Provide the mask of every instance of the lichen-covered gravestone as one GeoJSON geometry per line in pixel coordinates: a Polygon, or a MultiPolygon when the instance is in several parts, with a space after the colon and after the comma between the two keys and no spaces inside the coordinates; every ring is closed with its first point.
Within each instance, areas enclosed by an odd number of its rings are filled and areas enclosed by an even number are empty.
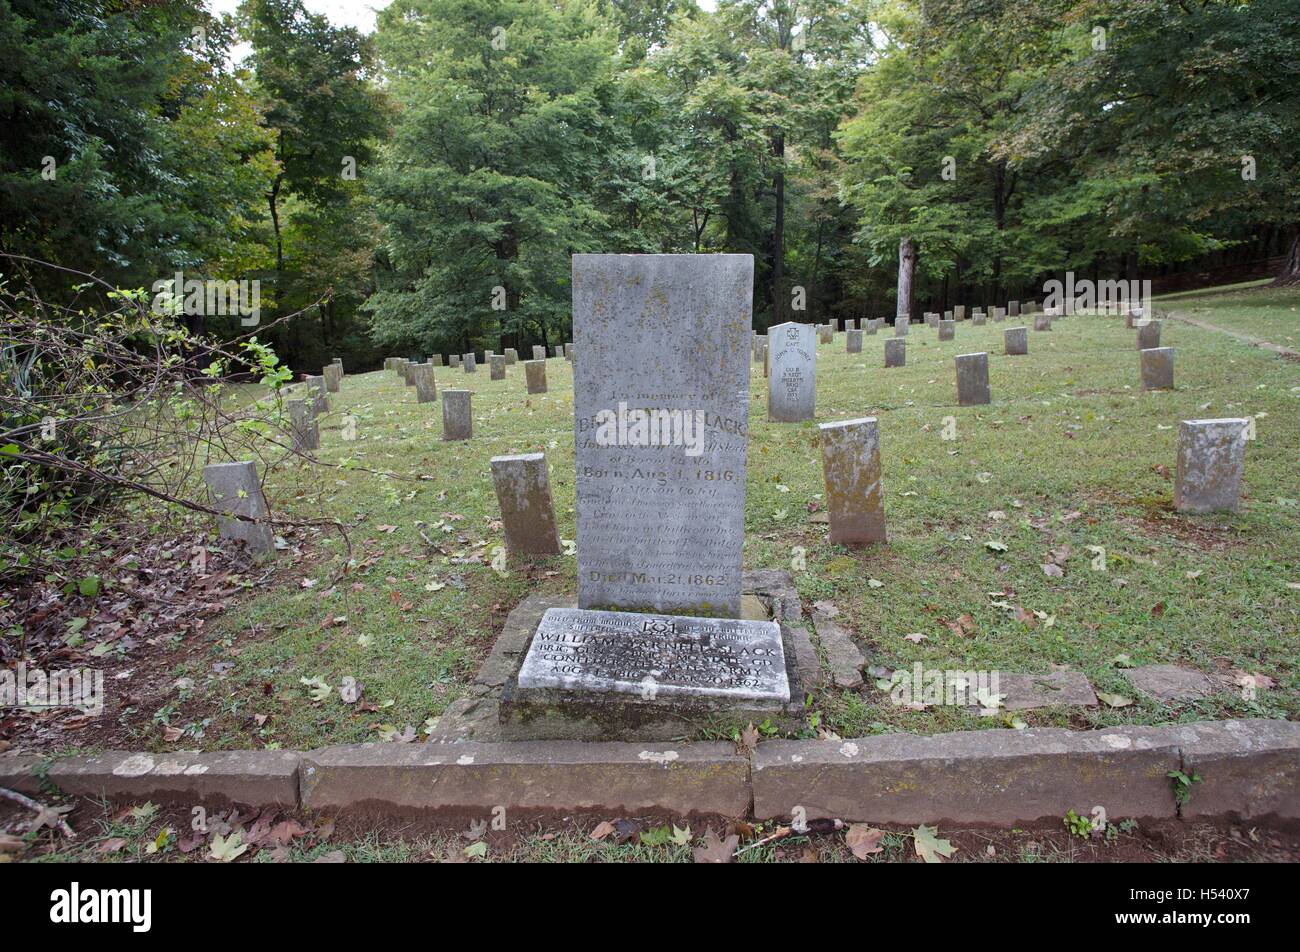
{"type": "Polygon", "coordinates": [[[541,453],[492,457],[490,465],[502,517],[507,551],[513,555],[558,555],[561,549],[554,513],[545,456],[541,453]]]}
{"type": "Polygon", "coordinates": [[[823,471],[830,530],[830,541],[835,544],[885,543],[886,536],[877,418],[870,417],[822,424],[819,428],[822,448],[823,471]]]}
{"type": "MultiPolygon", "coordinates": [[[[232,515],[264,520],[269,517],[269,510],[258,479],[255,464],[250,461],[212,464],[204,467],[204,476],[213,508],[232,515]]],[[[221,516],[218,521],[220,538],[243,542],[251,552],[261,555],[274,552],[274,538],[272,528],[268,522],[221,516]]]]}
{"type": "Polygon", "coordinates": [[[546,360],[542,358],[524,362],[527,393],[533,394],[547,393],[546,360]]]}
{"type": "Polygon", "coordinates": [[[472,390],[444,390],[442,395],[443,411],[443,440],[462,440],[472,438],[472,421],[471,402],[472,390]]]}
{"type": "Polygon", "coordinates": [[[1178,510],[1191,512],[1236,511],[1239,507],[1245,448],[1249,420],[1244,418],[1186,420],[1180,423],[1174,502],[1178,510]]]}
{"type": "Polygon", "coordinates": [[[958,396],[959,405],[966,406],[985,404],[990,403],[990,391],[987,353],[972,353],[957,356],[955,360],[958,396]]]}
{"type": "Polygon", "coordinates": [[[296,452],[314,451],[319,449],[319,426],[316,421],[313,405],[306,400],[287,400],[286,405],[289,415],[293,449],[296,452]]]}
{"type": "Polygon", "coordinates": [[[749,349],[753,260],[750,255],[576,255],[573,259],[573,327],[585,355],[575,366],[574,392],[579,607],[735,617],[739,614],[748,420],[749,349]]]}
{"type": "Polygon", "coordinates": [[[1174,389],[1174,348],[1170,347],[1143,349],[1140,353],[1142,386],[1144,390],[1153,390],[1174,389]]]}
{"type": "Polygon", "coordinates": [[[798,422],[815,418],[816,366],[815,331],[811,325],[790,322],[769,328],[769,357],[768,415],[771,420],[781,422],[798,422]]]}
{"type": "Polygon", "coordinates": [[[1004,349],[1006,355],[1028,355],[1028,340],[1027,329],[1023,326],[1007,328],[1004,332],[1004,349]]]}

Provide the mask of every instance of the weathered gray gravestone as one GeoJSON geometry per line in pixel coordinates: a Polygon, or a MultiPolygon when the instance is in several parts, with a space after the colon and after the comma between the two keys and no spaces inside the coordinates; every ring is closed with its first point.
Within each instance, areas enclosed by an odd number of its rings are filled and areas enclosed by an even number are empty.
{"type": "Polygon", "coordinates": [[[833,342],[833,338],[834,332],[832,326],[828,324],[818,325],[817,331],[818,337],[818,342],[824,344],[829,344],[833,342]]]}
{"type": "Polygon", "coordinates": [[[567,361],[572,362],[573,358],[573,350],[574,346],[573,342],[567,342],[564,346],[564,356],[567,361]]]}
{"type": "Polygon", "coordinates": [[[493,354],[489,359],[490,375],[490,380],[504,380],[506,376],[506,360],[504,355],[493,354]]]}
{"type": "Polygon", "coordinates": [[[1047,315],[1043,313],[1033,314],[1034,320],[1034,331],[1051,331],[1051,318],[1047,315]]]}
{"type": "Polygon", "coordinates": [[[760,349],[760,359],[763,369],[763,374],[766,380],[769,376],[769,370],[770,366],[769,359],[769,347],[766,336],[760,349]]]}
{"type": "Polygon", "coordinates": [[[518,353],[516,348],[506,348],[504,352],[505,361],[507,366],[517,364],[518,360],[518,353]]]}
{"type": "Polygon", "coordinates": [[[845,323],[845,327],[847,331],[858,330],[858,323],[856,319],[846,319],[845,323]]]}
{"type": "Polygon", "coordinates": [[[966,316],[966,307],[963,305],[955,305],[953,311],[953,318],[957,321],[965,320],[966,316]]]}
{"type": "Polygon", "coordinates": [[[1008,316],[1020,316],[1020,305],[1019,301],[1009,301],[1008,306],[1008,316]]]}
{"type": "Polygon", "coordinates": [[[938,340],[943,341],[950,341],[954,339],[956,322],[953,320],[940,320],[938,327],[938,340]]]}
{"type": "Polygon", "coordinates": [[[993,307],[993,318],[994,322],[1001,322],[1005,320],[1007,315],[1006,307],[993,307]]]}
{"type": "Polygon", "coordinates": [[[1161,329],[1161,321],[1152,319],[1137,325],[1137,350],[1151,349],[1160,347],[1161,329]]]}
{"type": "Polygon", "coordinates": [[[990,403],[990,392],[987,353],[971,353],[957,356],[955,360],[959,406],[986,404],[990,403]]]}
{"type": "Polygon", "coordinates": [[[335,364],[329,364],[322,368],[321,376],[324,381],[327,393],[338,393],[341,389],[341,375],[340,370],[335,364]]]}
{"type": "MultiPolygon", "coordinates": [[[[211,464],[204,467],[204,476],[213,508],[232,515],[264,520],[269,517],[269,510],[258,479],[255,465],[252,461],[211,464]]],[[[257,522],[223,516],[218,519],[220,538],[243,542],[252,553],[264,554],[274,552],[274,537],[271,525],[264,521],[257,522]]]]}
{"type": "Polygon", "coordinates": [[[897,316],[894,323],[895,333],[895,337],[904,337],[908,335],[909,327],[909,321],[907,316],[897,316]]]}
{"type": "Polygon", "coordinates": [[[949,321],[954,320],[954,314],[952,310],[943,311],[942,320],[949,321]]]}
{"type": "Polygon", "coordinates": [[[459,368],[461,365],[461,357],[458,355],[449,355],[449,364],[451,368],[459,368]]]}
{"type": "Polygon", "coordinates": [[[1140,353],[1142,386],[1144,390],[1174,389],[1174,348],[1170,347],[1144,349],[1140,353]]]}
{"type": "Polygon", "coordinates": [[[562,345],[556,344],[552,349],[552,356],[558,359],[563,357],[563,349],[562,345]]]}
{"type": "Polygon", "coordinates": [[[428,359],[431,364],[436,367],[444,367],[444,362],[443,355],[439,353],[431,356],[428,359]]]}
{"type": "Polygon", "coordinates": [[[472,438],[472,421],[471,402],[472,390],[444,390],[442,395],[443,423],[443,440],[463,440],[472,438]]]}
{"type": "Polygon", "coordinates": [[[976,326],[984,326],[986,323],[986,315],[984,311],[980,309],[977,309],[972,312],[972,324],[976,326]]]}
{"type": "Polygon", "coordinates": [[[1004,349],[1006,355],[1028,355],[1028,340],[1027,329],[1022,326],[1007,328],[1004,332],[1004,349]]]}
{"type": "Polygon", "coordinates": [[[769,328],[768,416],[770,420],[781,422],[798,422],[815,418],[816,354],[814,339],[814,328],[810,325],[790,322],[769,328]]]}
{"type": "Polygon", "coordinates": [[[319,426],[315,418],[313,405],[306,400],[296,399],[285,402],[289,416],[293,450],[297,452],[315,451],[319,449],[319,426]]]}
{"type": "Polygon", "coordinates": [[[416,391],[417,403],[423,403],[437,402],[437,393],[433,366],[427,363],[417,365],[413,369],[413,377],[416,391]]]}
{"type": "Polygon", "coordinates": [[[830,542],[837,544],[885,543],[886,535],[878,428],[876,417],[821,424],[819,428],[822,448],[823,470],[830,530],[830,542]]]}
{"type": "Polygon", "coordinates": [[[329,412],[330,407],[326,393],[326,384],[323,376],[309,376],[304,377],[305,388],[308,395],[313,401],[313,413],[318,416],[329,412]]]}
{"type": "Polygon", "coordinates": [[[506,548],[511,555],[555,555],[562,552],[554,512],[545,457],[540,453],[492,457],[490,464],[504,528],[506,548]]]}
{"type": "Polygon", "coordinates": [[[885,340],[884,355],[884,366],[888,368],[905,366],[906,354],[906,341],[899,338],[890,338],[885,340]]]}
{"type": "Polygon", "coordinates": [[[860,353],[862,349],[862,331],[854,329],[849,329],[846,333],[846,353],[860,353]]]}
{"type": "Polygon", "coordinates": [[[544,358],[524,362],[526,389],[528,394],[538,394],[547,392],[546,362],[544,358]]]}
{"type": "Polygon", "coordinates": [[[462,364],[465,373],[475,373],[477,365],[476,361],[476,357],[474,353],[467,353],[462,356],[462,364]]]}
{"type": "Polygon", "coordinates": [[[1245,448],[1249,420],[1244,418],[1186,420],[1180,423],[1179,441],[1174,499],[1176,509],[1189,512],[1236,511],[1239,507],[1245,448]]]}
{"type": "Polygon", "coordinates": [[[735,617],[740,613],[748,411],[748,392],[753,260],[749,255],[574,255],[572,269],[574,337],[584,344],[583,360],[575,363],[574,385],[578,594],[580,607],[735,617]]]}
{"type": "Polygon", "coordinates": [[[869,335],[876,335],[878,332],[879,322],[874,319],[868,319],[866,322],[866,333],[869,335]]]}
{"type": "Polygon", "coordinates": [[[533,345],[532,352],[533,360],[546,360],[546,349],[544,345],[533,345]]]}

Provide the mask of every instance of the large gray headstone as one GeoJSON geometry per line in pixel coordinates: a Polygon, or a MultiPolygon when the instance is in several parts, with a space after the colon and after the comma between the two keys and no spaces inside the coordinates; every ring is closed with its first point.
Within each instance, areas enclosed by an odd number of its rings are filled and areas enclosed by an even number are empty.
{"type": "Polygon", "coordinates": [[[770,420],[782,422],[798,422],[814,418],[816,385],[816,332],[812,325],[791,322],[769,328],[768,382],[768,415],[770,420]]]}
{"type": "Polygon", "coordinates": [[[753,265],[750,255],[574,255],[572,269],[574,335],[584,354],[574,365],[577,547],[579,604],[583,608],[640,610],[675,614],[737,616],[740,610],[748,415],[749,358],[753,265]],[[653,425],[638,420],[638,411],[649,410],[653,425]]]}

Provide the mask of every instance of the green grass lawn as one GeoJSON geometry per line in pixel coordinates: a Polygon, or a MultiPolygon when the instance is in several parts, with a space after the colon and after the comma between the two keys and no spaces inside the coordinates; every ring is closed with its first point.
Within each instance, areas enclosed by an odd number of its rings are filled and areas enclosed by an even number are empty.
{"type": "MultiPolygon", "coordinates": [[[[884,333],[865,337],[862,354],[845,354],[843,333],[818,349],[817,421],[873,415],[879,417],[889,545],[856,551],[830,545],[816,513],[823,491],[816,424],[769,424],[761,365],[753,365],[745,557],[746,568],[805,566],[794,573],[806,606],[829,600],[874,665],[1046,672],[1059,665],[1084,672],[1097,690],[1133,698],[1128,707],[1037,711],[1022,715],[1028,725],[1104,726],[1234,716],[1298,716],[1295,667],[1300,610],[1300,507],[1300,367],[1220,334],[1167,321],[1162,343],[1177,348],[1175,392],[1142,393],[1133,333],[1116,318],[1074,316],[1031,336],[1028,357],[1001,356],[1004,324],[959,325],[955,342],[938,343],[935,331],[913,324],[905,368],[883,370],[884,333]],[[1178,421],[1189,418],[1255,415],[1259,437],[1247,447],[1243,513],[1186,518],[1171,510],[1178,421]],[[1210,672],[1237,669],[1269,675],[1277,683],[1250,702],[1230,691],[1205,701],[1163,706],[1138,696],[1121,675],[1124,655],[1132,665],[1178,661],[1210,672]],[[957,408],[953,356],[987,349],[994,403],[987,407],[957,408]],[[1048,577],[1040,566],[1066,547],[1063,578],[1048,577]],[[1105,570],[1094,570],[1095,546],[1105,548],[1105,570]]],[[[574,539],[572,376],[567,362],[548,360],[549,394],[527,397],[522,363],[499,382],[448,368],[437,371],[438,387],[474,390],[474,440],[441,442],[441,402],[423,406],[393,372],[348,376],[323,427],[320,459],[338,468],[277,472],[267,481],[273,507],[294,517],[356,520],[347,575],[344,540],[323,531],[303,540],[300,565],[281,557],[280,581],[252,592],[204,630],[202,650],[174,669],[194,682],[138,724],[138,746],[165,748],[162,725],[191,728],[181,746],[301,748],[370,739],[425,722],[463,693],[512,608],[526,593],[575,593],[575,559],[570,555],[497,570],[489,564],[502,536],[488,462],[496,454],[545,451],[563,539],[574,539]],[[362,702],[313,701],[300,679],[319,678],[335,688],[348,676],[365,685],[362,702]],[[356,417],[356,440],[342,440],[343,415],[356,417]]],[[[903,710],[871,682],[860,692],[821,691],[808,707],[820,724],[846,736],[894,730],[925,732],[1005,726],[1010,720],[951,709],[903,710]]],[[[1294,321],[1300,292],[1253,291],[1178,300],[1179,311],[1278,335],[1294,321]]]]}
{"type": "Polygon", "coordinates": [[[1247,334],[1295,350],[1300,350],[1300,294],[1294,289],[1278,289],[1257,282],[1223,288],[1218,294],[1176,295],[1155,299],[1156,310],[1164,310],[1239,333],[1247,334]]]}

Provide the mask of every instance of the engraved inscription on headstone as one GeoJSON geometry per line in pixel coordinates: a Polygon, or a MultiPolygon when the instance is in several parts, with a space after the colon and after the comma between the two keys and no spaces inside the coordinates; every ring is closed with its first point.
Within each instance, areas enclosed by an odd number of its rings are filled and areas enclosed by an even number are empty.
{"type": "Polygon", "coordinates": [[[555,689],[642,695],[652,685],[655,696],[714,696],[727,698],[789,701],[790,694],[779,624],[771,622],[559,608],[547,609],[532,640],[520,670],[517,685],[522,689],[555,689]]]}
{"type": "Polygon", "coordinates": [[[797,422],[814,418],[815,413],[816,356],[815,331],[811,324],[787,323],[770,328],[768,415],[771,420],[782,422],[797,422]]]}
{"type": "Polygon", "coordinates": [[[579,606],[736,617],[740,610],[748,415],[749,359],[753,265],[750,255],[574,255],[572,269],[574,337],[584,354],[574,365],[577,554],[579,606]]]}

